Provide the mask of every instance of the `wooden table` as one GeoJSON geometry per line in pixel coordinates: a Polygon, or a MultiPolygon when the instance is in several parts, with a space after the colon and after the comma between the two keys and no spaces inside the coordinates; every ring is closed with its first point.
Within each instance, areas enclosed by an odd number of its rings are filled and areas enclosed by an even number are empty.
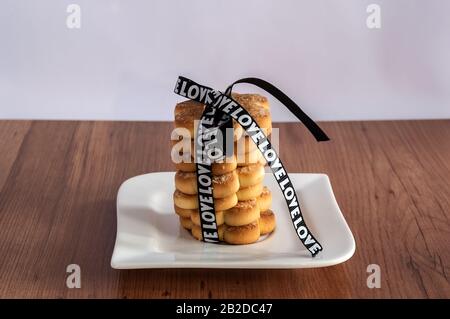
{"type": "Polygon", "coordinates": [[[119,298],[223,298],[314,298],[397,297],[401,298],[450,297],[450,120],[430,121],[332,122],[321,123],[333,140],[327,143],[316,143],[301,125],[292,123],[273,125],[280,128],[281,156],[290,172],[321,172],[329,175],[338,202],[355,237],[357,247],[355,255],[346,263],[329,268],[293,270],[114,270],[109,267],[115,239],[116,225],[115,197],[119,186],[126,179],[143,173],[174,170],[170,161],[168,140],[172,124],[156,122],[0,121],[0,297],[39,297],[62,298],[94,297],[119,298]],[[66,285],[66,266],[73,263],[80,265],[82,288],[69,290],[66,285]],[[369,289],[366,284],[368,264],[378,264],[381,269],[381,289],[369,289]]]}

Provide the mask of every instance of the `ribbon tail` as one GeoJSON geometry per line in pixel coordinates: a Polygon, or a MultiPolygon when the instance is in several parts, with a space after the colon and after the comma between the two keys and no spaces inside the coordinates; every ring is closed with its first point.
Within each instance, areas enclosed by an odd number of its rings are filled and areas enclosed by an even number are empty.
{"type": "Polygon", "coordinates": [[[231,94],[233,86],[240,83],[246,83],[255,85],[266,91],[276,98],[289,109],[291,113],[295,116],[303,123],[318,142],[331,140],[326,133],[305,113],[303,111],[297,104],[279,89],[270,83],[264,80],[257,78],[250,77],[248,78],[244,78],[236,81],[227,88],[226,92],[227,96],[231,94]]]}

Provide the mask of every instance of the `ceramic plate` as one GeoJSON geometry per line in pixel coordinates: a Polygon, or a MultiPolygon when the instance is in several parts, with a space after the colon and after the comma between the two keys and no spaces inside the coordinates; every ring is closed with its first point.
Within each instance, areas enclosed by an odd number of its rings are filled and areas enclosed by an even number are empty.
{"type": "Polygon", "coordinates": [[[290,173],[289,175],[296,189],[304,217],[310,229],[324,248],[314,259],[298,239],[290,218],[285,202],[272,174],[267,173],[264,184],[272,190],[273,197],[272,210],[276,213],[277,227],[274,232],[254,244],[237,246],[232,245],[204,243],[196,240],[179,224],[178,216],[174,213],[172,196],[174,189],[174,172],[159,172],[134,177],[121,184],[117,197],[117,235],[111,265],[115,269],[161,268],[306,268],[330,266],[344,262],[352,256],[355,250],[354,238],[335,199],[328,176],[323,174],[306,174],[290,173]]]}

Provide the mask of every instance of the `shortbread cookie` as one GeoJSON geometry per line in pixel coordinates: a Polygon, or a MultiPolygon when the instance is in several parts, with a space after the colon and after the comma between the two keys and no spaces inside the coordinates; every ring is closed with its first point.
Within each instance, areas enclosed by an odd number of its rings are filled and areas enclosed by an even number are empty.
{"type": "Polygon", "coordinates": [[[255,94],[241,94],[235,93],[231,95],[235,100],[245,108],[264,131],[267,137],[271,134],[272,128],[272,123],[268,101],[265,97],[255,94]]]}
{"type": "Polygon", "coordinates": [[[180,223],[182,226],[184,228],[189,230],[192,229],[193,224],[190,218],[188,218],[180,217],[179,220],[180,218],[180,223]]]}
{"type": "Polygon", "coordinates": [[[205,106],[202,104],[198,102],[191,100],[187,100],[176,104],[174,112],[175,117],[178,114],[185,112],[188,110],[197,109],[199,113],[204,111],[205,106]]]}
{"type": "Polygon", "coordinates": [[[175,205],[174,204],[174,209],[176,214],[181,217],[186,218],[191,218],[192,213],[196,211],[195,209],[184,209],[179,207],[175,205]]]}
{"type": "MultiPolygon", "coordinates": [[[[212,177],[213,190],[213,194],[214,198],[224,198],[229,196],[235,193],[239,190],[239,180],[238,175],[236,171],[232,171],[232,172],[212,177]]],[[[183,193],[188,195],[192,195],[197,194],[197,176],[196,172],[185,172],[177,171],[175,175],[175,184],[176,188],[183,193]]]]}
{"type": "Polygon", "coordinates": [[[176,189],[173,195],[174,204],[179,207],[185,209],[198,209],[198,199],[197,195],[188,195],[181,192],[177,190],[176,189]]]}
{"type": "MultiPolygon", "coordinates": [[[[196,210],[190,215],[191,217],[191,219],[194,225],[196,225],[200,226],[201,224],[199,211],[197,210],[196,210]]],[[[216,220],[216,224],[219,226],[223,224],[224,224],[224,212],[222,211],[216,211],[215,214],[216,220]]]]}
{"type": "Polygon", "coordinates": [[[230,244],[250,244],[255,242],[259,239],[260,235],[260,231],[259,227],[258,222],[254,222],[243,226],[226,226],[224,233],[224,241],[230,244]]]}
{"type": "Polygon", "coordinates": [[[239,201],[236,206],[229,209],[224,212],[224,220],[226,225],[233,226],[242,226],[253,222],[259,219],[260,215],[259,208],[255,199],[244,201],[239,201]]]}
{"type": "Polygon", "coordinates": [[[260,230],[260,234],[263,235],[270,233],[275,229],[276,223],[275,218],[275,214],[269,209],[270,210],[262,211],[260,214],[259,224],[260,230]]]}
{"type": "Polygon", "coordinates": [[[224,161],[220,162],[214,162],[211,166],[213,176],[214,175],[222,175],[230,172],[235,170],[237,167],[237,160],[235,155],[234,155],[224,158],[224,161]]]}
{"type": "Polygon", "coordinates": [[[272,121],[271,117],[270,112],[268,109],[264,109],[260,107],[255,107],[253,108],[247,109],[251,116],[252,116],[259,126],[264,132],[266,136],[270,136],[272,131],[272,121]]]}
{"type": "MultiPolygon", "coordinates": [[[[211,165],[212,175],[222,175],[234,171],[237,167],[237,163],[236,156],[233,155],[224,159],[224,161],[220,162],[215,162],[211,165]]],[[[185,172],[196,172],[196,166],[194,158],[190,157],[189,163],[184,162],[178,163],[174,163],[177,170],[185,172]]]]}
{"type": "MultiPolygon", "coordinates": [[[[202,235],[201,226],[193,224],[192,227],[191,232],[194,238],[195,238],[198,240],[202,240],[202,235]]],[[[226,228],[226,225],[221,225],[216,229],[218,230],[219,240],[222,241],[224,240],[224,232],[226,228]]]]}
{"type": "Polygon", "coordinates": [[[264,178],[265,174],[264,166],[262,164],[256,163],[258,164],[253,164],[246,166],[242,166],[237,169],[237,173],[239,177],[239,183],[241,188],[243,188],[251,186],[262,182],[264,178]]]}
{"type": "Polygon", "coordinates": [[[175,128],[183,128],[188,131],[189,135],[187,135],[181,130],[178,131],[178,134],[186,138],[194,139],[196,135],[198,120],[200,120],[203,110],[204,109],[195,107],[192,108],[187,107],[175,114],[175,128]]]}
{"type": "Polygon", "coordinates": [[[191,158],[191,161],[188,163],[185,162],[175,163],[175,167],[177,171],[188,172],[196,172],[196,164],[194,163],[194,159],[191,158]]]}
{"type": "Polygon", "coordinates": [[[270,209],[272,202],[272,196],[271,191],[267,188],[269,187],[264,186],[262,192],[259,197],[256,198],[257,202],[261,212],[270,209]]]}
{"type": "Polygon", "coordinates": [[[252,199],[257,199],[255,198],[259,197],[263,190],[263,186],[262,183],[260,183],[244,188],[240,188],[236,194],[239,201],[244,201],[252,199]]]}
{"type": "Polygon", "coordinates": [[[264,96],[257,94],[248,94],[232,93],[232,98],[237,102],[243,106],[244,108],[259,107],[269,110],[269,104],[268,99],[264,96]]]}
{"type": "MultiPolygon", "coordinates": [[[[176,189],[173,196],[175,205],[181,208],[188,209],[198,209],[198,194],[192,195],[185,194],[176,189]]],[[[218,198],[214,200],[214,207],[216,211],[222,211],[230,208],[236,205],[238,201],[237,194],[233,194],[229,196],[224,198],[218,198]]]]}

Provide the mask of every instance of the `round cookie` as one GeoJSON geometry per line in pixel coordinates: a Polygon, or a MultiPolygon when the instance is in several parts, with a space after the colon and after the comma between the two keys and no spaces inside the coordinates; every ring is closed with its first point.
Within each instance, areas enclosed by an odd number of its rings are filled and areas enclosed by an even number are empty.
{"type": "MultiPolygon", "coordinates": [[[[201,225],[200,220],[200,215],[198,210],[195,210],[190,216],[191,220],[193,224],[199,226],[201,225]]],[[[217,211],[215,212],[216,216],[216,224],[219,226],[223,224],[224,224],[224,212],[222,211],[217,211]]]]}
{"type": "Polygon", "coordinates": [[[275,229],[276,224],[275,215],[272,210],[268,209],[270,210],[263,211],[260,213],[259,226],[260,230],[260,234],[263,235],[270,233],[275,229]]]}
{"type": "MultiPolygon", "coordinates": [[[[200,226],[193,224],[192,227],[191,232],[194,238],[195,238],[198,240],[202,240],[202,235],[201,226],[200,226]]],[[[224,232],[226,228],[226,226],[225,225],[221,225],[216,229],[218,230],[219,240],[222,241],[224,240],[224,232]]]]}
{"type": "Polygon", "coordinates": [[[219,198],[214,200],[214,206],[216,211],[223,211],[229,209],[237,204],[238,200],[237,196],[234,192],[233,194],[227,197],[223,198],[219,198]]]}
{"type": "Polygon", "coordinates": [[[264,178],[265,174],[264,166],[262,164],[256,163],[257,164],[253,164],[246,166],[242,166],[237,169],[237,171],[239,178],[239,183],[241,188],[245,188],[262,182],[264,178]]]}
{"type": "Polygon", "coordinates": [[[198,207],[198,199],[197,195],[188,195],[181,192],[179,190],[175,190],[174,195],[173,193],[173,198],[175,206],[185,209],[197,209],[198,207]]]}
{"type": "Polygon", "coordinates": [[[240,104],[245,108],[247,108],[257,106],[269,110],[270,106],[269,105],[268,99],[264,96],[257,94],[242,94],[235,92],[237,93],[232,93],[232,97],[234,100],[240,104]]]}
{"type": "Polygon", "coordinates": [[[271,191],[267,188],[269,187],[264,186],[262,191],[259,197],[256,198],[257,202],[261,212],[265,211],[269,209],[270,209],[272,202],[272,196],[271,191]]]}
{"type": "MultiPolygon", "coordinates": [[[[235,193],[239,190],[239,179],[238,175],[236,171],[232,171],[232,172],[217,176],[213,176],[212,180],[213,188],[213,194],[214,198],[224,198],[229,196],[235,193]]],[[[176,188],[183,193],[188,195],[192,195],[197,194],[197,176],[196,172],[187,172],[177,171],[175,175],[175,184],[176,188]]]]}
{"type": "MultiPolygon", "coordinates": [[[[173,198],[175,205],[181,208],[186,209],[198,209],[198,198],[197,194],[191,195],[185,194],[176,189],[173,195],[173,198]]],[[[223,198],[219,198],[214,200],[214,206],[216,211],[222,211],[230,208],[236,205],[238,201],[237,195],[233,193],[233,194],[227,197],[223,198]]]]}
{"type": "Polygon", "coordinates": [[[212,180],[213,182],[213,196],[216,198],[224,198],[231,195],[236,193],[240,189],[239,179],[238,175],[236,171],[232,171],[232,172],[221,175],[213,176],[212,180]]]}
{"type": "Polygon", "coordinates": [[[202,113],[205,107],[204,105],[198,102],[191,100],[187,100],[185,101],[184,101],[177,103],[175,107],[174,113],[175,117],[176,115],[181,113],[184,111],[192,109],[197,109],[201,110],[202,113]]]}
{"type": "Polygon", "coordinates": [[[263,190],[263,186],[262,183],[260,183],[244,188],[240,188],[236,194],[239,201],[244,201],[252,199],[257,199],[255,198],[259,197],[263,190]]]}
{"type": "MultiPolygon", "coordinates": [[[[236,156],[232,156],[224,158],[226,159],[222,162],[215,162],[211,165],[212,175],[222,175],[233,171],[237,168],[237,163],[236,156]]],[[[185,162],[175,163],[176,169],[183,172],[196,172],[196,165],[193,158],[191,157],[189,162],[185,162]]]]}
{"type": "Polygon", "coordinates": [[[211,166],[213,175],[222,175],[230,172],[235,170],[237,167],[237,160],[235,155],[231,155],[233,156],[226,157],[223,162],[214,162],[211,166]]]}
{"type": "Polygon", "coordinates": [[[224,212],[224,220],[226,225],[231,226],[241,226],[252,223],[260,218],[260,213],[259,208],[255,199],[251,199],[246,201],[239,201],[233,208],[229,209],[224,212]]]}
{"type": "Polygon", "coordinates": [[[181,217],[186,218],[191,218],[192,213],[197,211],[193,209],[184,209],[179,207],[175,205],[174,204],[174,209],[176,214],[181,217]]]}
{"type": "Polygon", "coordinates": [[[257,106],[258,107],[252,107],[248,109],[247,109],[250,114],[254,119],[265,134],[267,136],[271,135],[272,129],[272,121],[270,113],[270,111],[261,107],[257,106]]]}
{"type": "Polygon", "coordinates": [[[180,223],[182,227],[188,230],[192,229],[193,224],[190,218],[188,218],[180,217],[179,220],[180,218],[180,223]]]}
{"type": "Polygon", "coordinates": [[[260,231],[259,226],[257,221],[243,226],[227,226],[224,231],[224,241],[230,244],[250,244],[255,242],[259,239],[260,235],[260,231]]]}
{"type": "Polygon", "coordinates": [[[176,189],[185,194],[189,195],[193,195],[197,194],[197,187],[196,172],[187,172],[177,171],[175,175],[175,185],[176,189]]]}
{"type": "Polygon", "coordinates": [[[248,111],[262,129],[263,129],[266,136],[270,136],[272,129],[272,122],[270,112],[269,104],[267,98],[257,94],[243,94],[235,93],[231,96],[248,111]]]}
{"type": "Polygon", "coordinates": [[[175,167],[177,171],[188,172],[196,172],[196,165],[193,161],[193,159],[192,158],[192,162],[188,163],[183,162],[177,163],[175,163],[175,167]]]}
{"type": "Polygon", "coordinates": [[[180,128],[184,128],[188,131],[184,133],[184,130],[178,130],[177,134],[182,136],[186,138],[194,139],[197,130],[198,120],[200,119],[203,112],[203,108],[195,107],[186,107],[175,113],[175,128],[179,129],[180,128]]]}

